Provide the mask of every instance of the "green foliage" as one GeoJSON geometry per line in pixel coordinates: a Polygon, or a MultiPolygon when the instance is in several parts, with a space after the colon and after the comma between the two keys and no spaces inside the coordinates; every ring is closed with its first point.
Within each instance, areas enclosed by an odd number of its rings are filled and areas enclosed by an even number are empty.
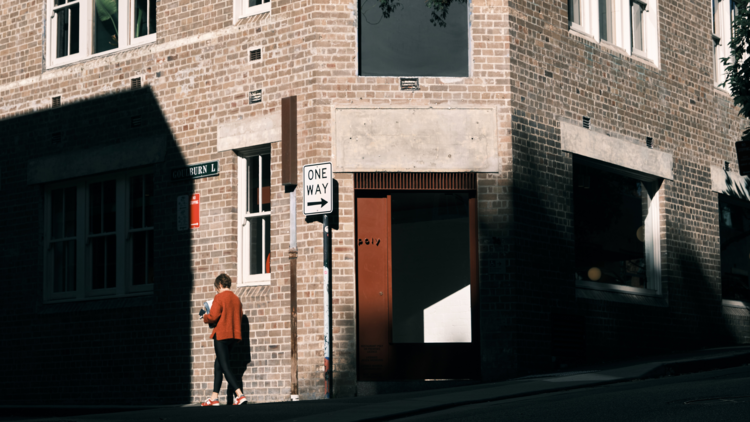
{"type": "MultiPolygon", "coordinates": [[[[732,27],[732,38],[729,43],[731,53],[729,57],[721,58],[721,63],[726,66],[727,78],[720,86],[724,87],[728,85],[731,90],[735,105],[740,108],[739,114],[750,119],[750,60],[744,60],[750,56],[750,0],[734,0],[737,8],[732,27]]],[[[742,140],[750,140],[750,126],[743,131],[742,140]]]]}
{"type": "MultiPolygon", "coordinates": [[[[426,7],[432,8],[430,21],[435,26],[445,27],[447,25],[445,21],[451,4],[454,2],[462,3],[466,3],[466,0],[424,0],[426,7]]],[[[379,0],[380,4],[380,8],[385,18],[389,18],[392,13],[396,12],[399,6],[401,5],[400,0],[379,0]]],[[[419,1],[417,0],[403,0],[406,1],[419,1]]]]}
{"type": "Polygon", "coordinates": [[[107,20],[110,20],[114,26],[116,34],[117,32],[117,23],[115,20],[115,15],[117,14],[118,4],[117,0],[96,0],[96,12],[100,20],[103,22],[107,20]]]}

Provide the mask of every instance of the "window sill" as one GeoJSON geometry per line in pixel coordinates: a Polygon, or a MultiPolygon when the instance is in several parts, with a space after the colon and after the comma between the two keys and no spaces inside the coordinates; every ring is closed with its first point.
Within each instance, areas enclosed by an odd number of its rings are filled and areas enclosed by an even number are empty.
{"type": "Polygon", "coordinates": [[[242,287],[263,286],[267,286],[271,284],[271,273],[267,274],[262,274],[254,276],[249,276],[242,280],[237,282],[237,287],[242,287]]]}
{"type": "Polygon", "coordinates": [[[237,11],[235,15],[234,22],[235,26],[241,19],[243,19],[259,15],[265,13],[271,13],[271,2],[260,5],[253,6],[240,9],[234,9],[237,11]]]}
{"type": "Polygon", "coordinates": [[[152,39],[149,35],[150,40],[125,47],[111,50],[104,52],[93,54],[73,60],[56,60],[59,62],[53,64],[49,60],[45,70],[52,70],[72,65],[75,65],[115,55],[121,53],[127,52],[155,44],[156,44],[155,33],[152,39]]]}
{"type": "Polygon", "coordinates": [[[576,281],[576,299],[582,299],[597,300],[649,306],[662,307],[668,307],[668,302],[666,298],[655,291],[646,289],[626,286],[618,286],[592,282],[580,281],[576,281]]]}
{"type": "Polygon", "coordinates": [[[719,94],[722,95],[732,98],[732,94],[731,93],[727,88],[723,88],[716,85],[714,85],[714,92],[719,94]]]}
{"type": "Polygon", "coordinates": [[[51,301],[37,305],[35,313],[39,314],[75,313],[82,312],[141,307],[151,307],[154,303],[154,296],[152,291],[146,293],[132,294],[127,296],[111,297],[101,297],[67,300],[51,301]]]}
{"type": "Polygon", "coordinates": [[[750,310],[750,303],[744,302],[745,301],[729,300],[723,299],[722,302],[722,306],[727,307],[733,308],[746,309],[750,310]]]}
{"type": "Polygon", "coordinates": [[[636,53],[633,53],[628,55],[633,60],[646,65],[653,67],[658,70],[659,70],[659,68],[653,60],[645,56],[640,55],[636,53]]]}
{"type": "Polygon", "coordinates": [[[595,44],[599,44],[599,41],[594,38],[594,37],[586,33],[571,27],[568,32],[570,36],[571,35],[578,37],[595,44]]]}

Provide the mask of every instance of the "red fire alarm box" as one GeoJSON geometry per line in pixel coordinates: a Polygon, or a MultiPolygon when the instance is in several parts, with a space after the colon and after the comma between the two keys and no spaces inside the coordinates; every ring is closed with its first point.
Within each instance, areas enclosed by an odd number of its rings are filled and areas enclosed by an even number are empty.
{"type": "Polygon", "coordinates": [[[192,194],[190,202],[190,229],[200,228],[200,194],[196,193],[192,194]]]}

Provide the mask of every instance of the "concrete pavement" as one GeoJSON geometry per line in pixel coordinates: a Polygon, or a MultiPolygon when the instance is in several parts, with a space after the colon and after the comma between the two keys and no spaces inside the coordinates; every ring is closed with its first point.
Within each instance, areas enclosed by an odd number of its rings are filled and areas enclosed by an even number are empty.
{"type": "Polygon", "coordinates": [[[64,421],[136,421],[140,422],[157,421],[203,421],[208,418],[251,419],[255,422],[271,421],[328,422],[381,421],[427,413],[464,405],[493,401],[643,379],[677,375],[745,365],[750,364],[750,345],[688,352],[622,362],[576,368],[576,371],[538,375],[500,382],[477,384],[468,386],[416,392],[327,400],[257,404],[236,407],[228,406],[201,408],[195,405],[162,407],[139,410],[113,406],[98,408],[102,413],[97,413],[97,407],[77,408],[38,408],[0,406],[0,421],[22,420],[27,421],[64,421]]]}

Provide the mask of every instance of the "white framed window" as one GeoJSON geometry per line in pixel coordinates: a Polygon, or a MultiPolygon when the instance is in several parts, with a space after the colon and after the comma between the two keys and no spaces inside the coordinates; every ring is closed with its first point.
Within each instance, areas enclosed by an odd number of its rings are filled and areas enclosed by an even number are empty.
{"type": "Polygon", "coordinates": [[[271,4],[270,0],[234,0],[234,23],[236,23],[239,19],[263,13],[271,12],[271,4]]]}
{"type": "MultiPolygon", "coordinates": [[[[732,26],[737,10],[737,6],[733,0],[711,0],[712,6],[712,35],[713,57],[713,64],[714,84],[717,86],[721,84],[726,80],[726,75],[725,66],[721,63],[721,59],[731,55],[731,50],[729,45],[732,35],[732,26]]],[[[722,88],[728,90],[728,87],[722,88]]]]}
{"type": "Polygon", "coordinates": [[[238,157],[238,286],[261,285],[269,285],[271,278],[271,267],[270,263],[271,245],[270,239],[271,207],[270,189],[271,181],[270,172],[271,157],[269,149],[256,154],[238,157]]]}
{"type": "Polygon", "coordinates": [[[44,223],[44,257],[45,301],[70,300],[123,296],[151,292],[153,288],[154,255],[153,188],[153,175],[136,172],[129,172],[116,175],[103,176],[70,182],[51,184],[45,188],[44,223]]]}
{"type": "Polygon", "coordinates": [[[574,162],[574,195],[575,270],[577,287],[650,296],[661,295],[661,286],[659,196],[660,180],[588,160],[574,162]]]}
{"type": "Polygon", "coordinates": [[[48,66],[53,67],[63,65],[115,50],[127,48],[156,41],[156,0],[47,0],[49,22],[47,36],[48,66]]]}
{"type": "Polygon", "coordinates": [[[652,62],[658,67],[659,64],[658,21],[658,7],[657,0],[568,0],[568,12],[569,26],[572,31],[588,36],[596,42],[605,42],[618,48],[626,54],[637,56],[652,62]]]}

